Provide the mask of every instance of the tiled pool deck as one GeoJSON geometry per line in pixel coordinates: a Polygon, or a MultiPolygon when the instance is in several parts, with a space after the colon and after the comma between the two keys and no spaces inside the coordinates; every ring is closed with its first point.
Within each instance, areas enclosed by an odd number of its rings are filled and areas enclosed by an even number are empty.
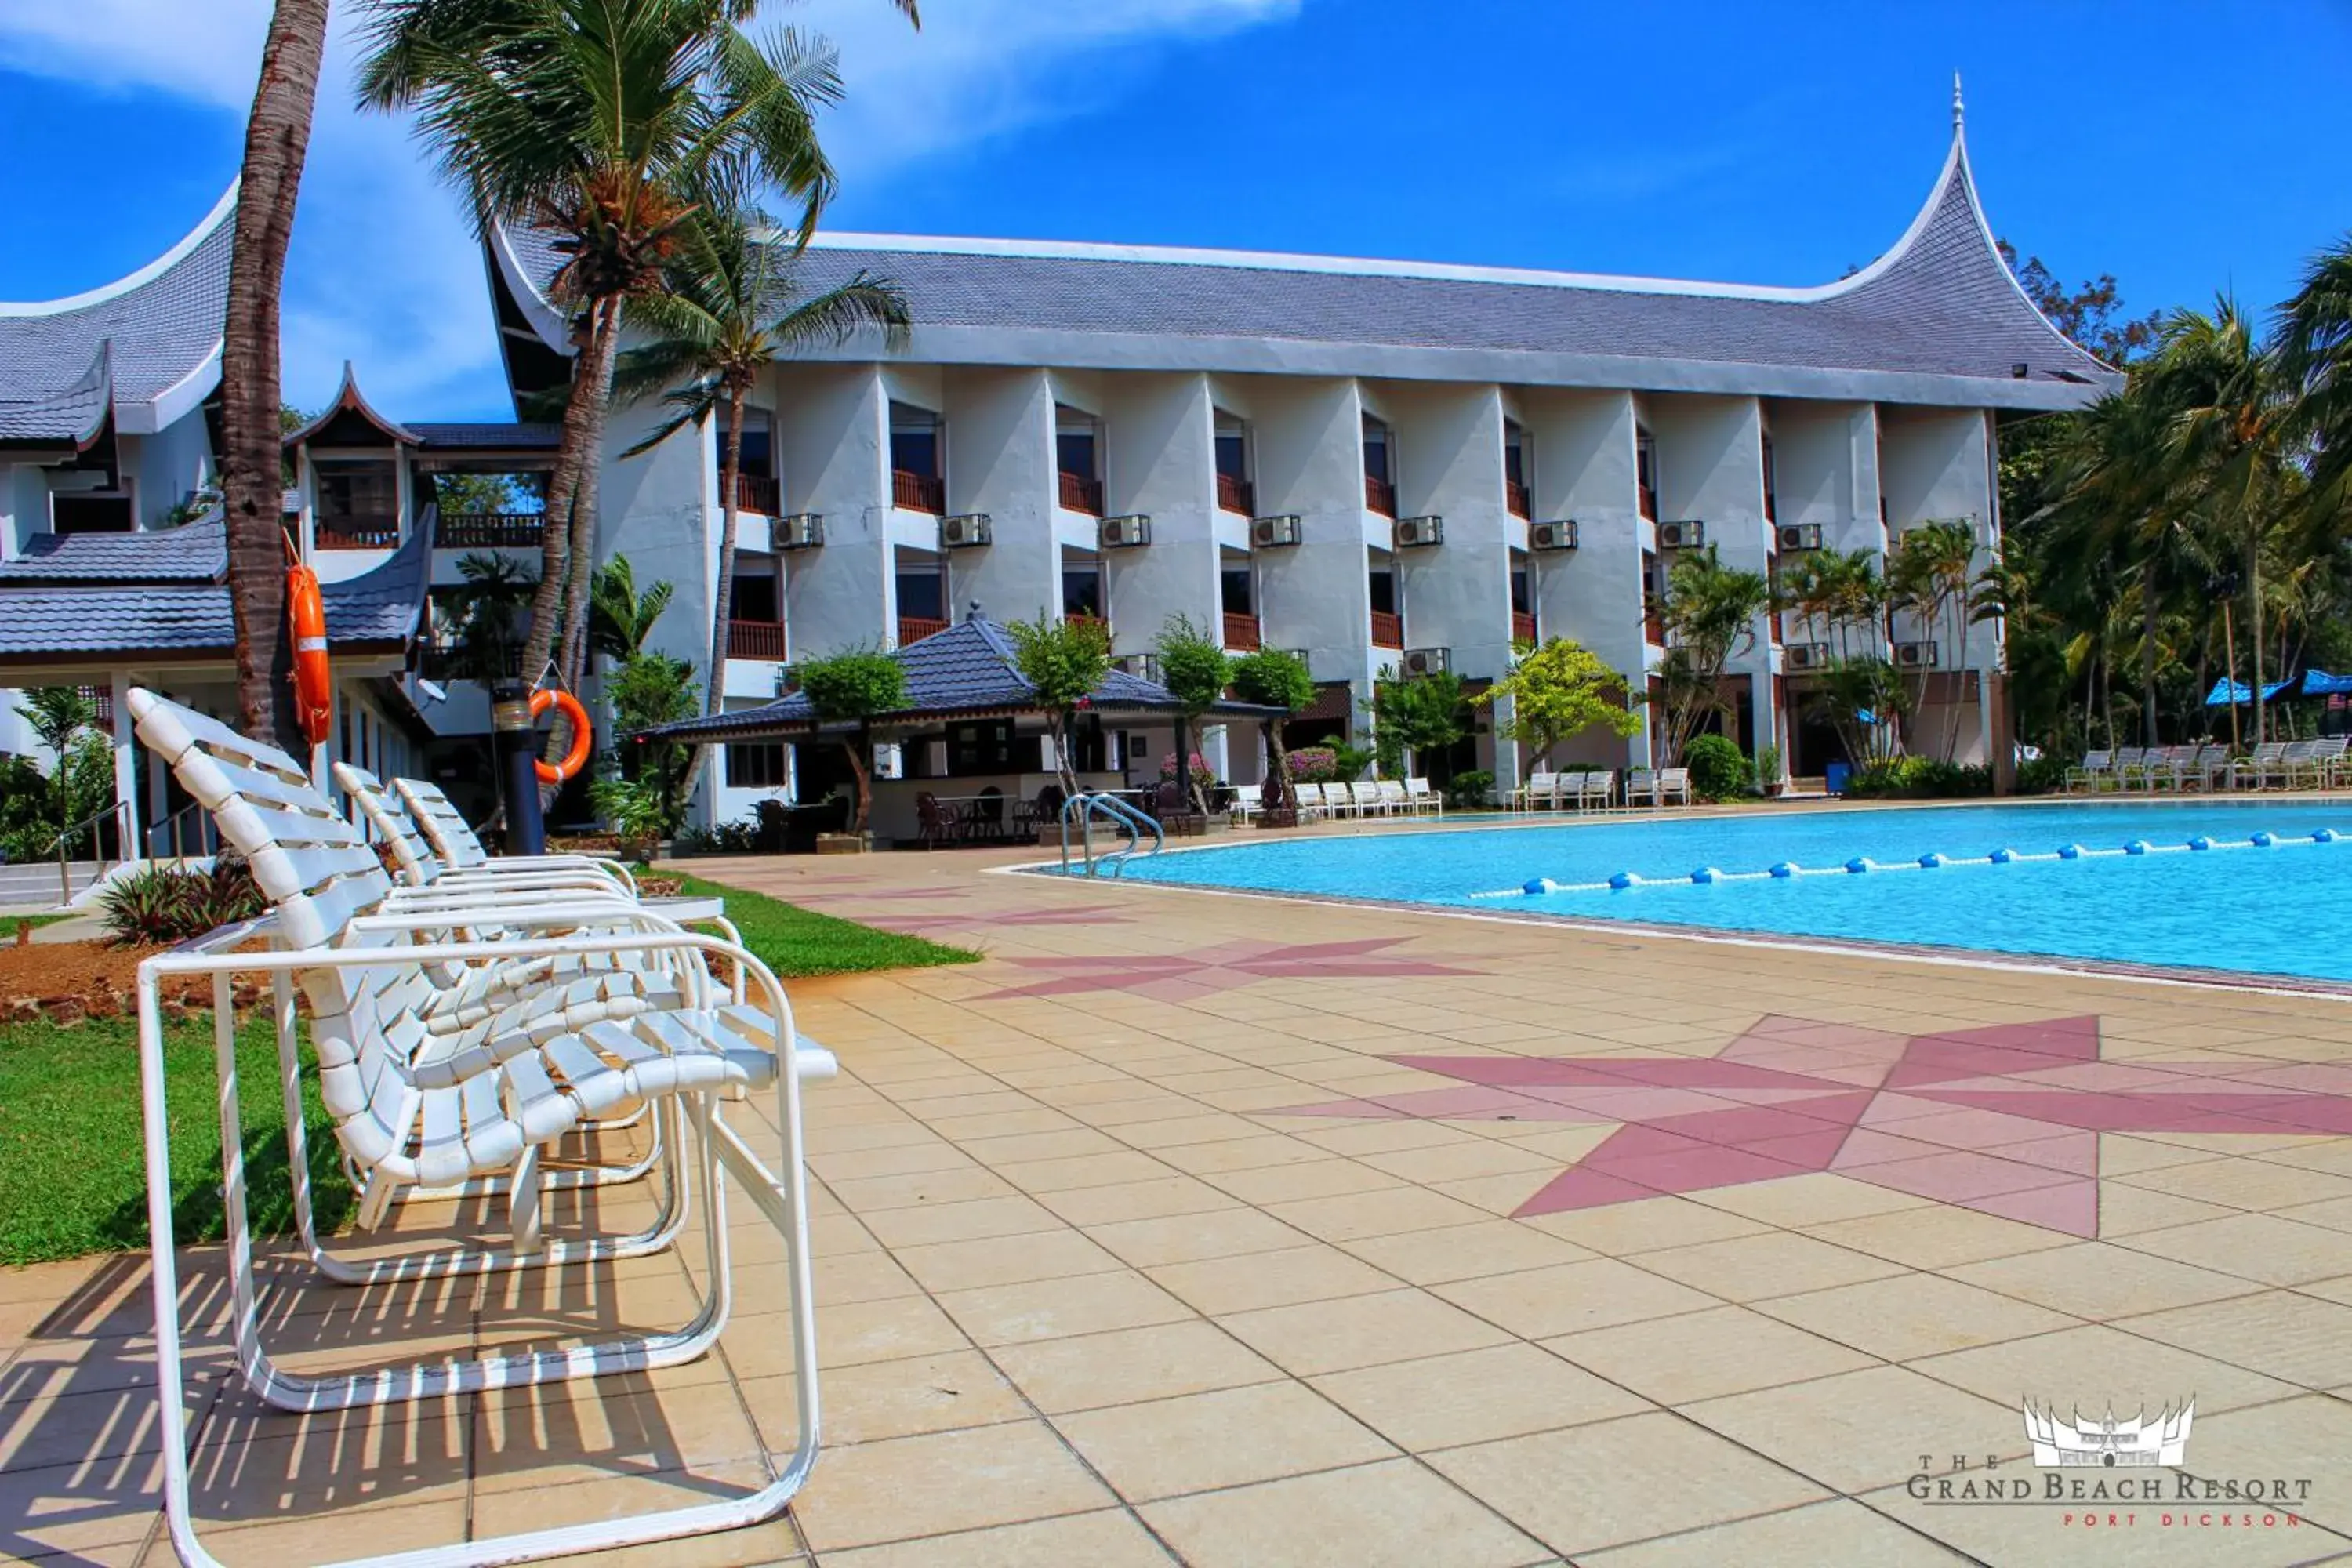
{"type": "MultiPolygon", "coordinates": [[[[762,1529],[593,1561],[876,1568],[1102,1565],[1780,1564],[2312,1563],[2352,1549],[2352,1002],[1987,969],[988,874],[1006,852],[729,863],[717,875],[822,909],[987,949],[985,963],[796,985],[803,1026],[840,1054],[844,1076],[809,1095],[826,1450],[791,1518],[762,1529]],[[2091,1416],[2196,1400],[2187,1476],[2287,1484],[2291,1506],[2176,1500],[2064,1505],[1939,1502],[1934,1482],[1992,1479],[2043,1495],[2018,1408],[2023,1395],[2091,1416]]],[[[294,1563],[565,1521],[744,1488],[793,1422],[777,1242],[736,1205],[739,1314],[716,1357],[671,1372],[336,1417],[264,1413],[224,1360],[217,1257],[192,1254],[190,1318],[205,1328],[196,1468],[216,1552],[232,1563],[294,1563]]],[[[111,1564],[171,1561],[158,1524],[143,1259],[128,1257],[0,1275],[0,1554],[111,1564]]],[[[682,1318],[693,1247],[635,1266],[375,1293],[323,1287],[289,1268],[267,1313],[295,1363],[342,1366],[682,1318]]],[[[597,1199],[595,1224],[625,1226],[649,1198],[623,1188],[597,1199]]]]}

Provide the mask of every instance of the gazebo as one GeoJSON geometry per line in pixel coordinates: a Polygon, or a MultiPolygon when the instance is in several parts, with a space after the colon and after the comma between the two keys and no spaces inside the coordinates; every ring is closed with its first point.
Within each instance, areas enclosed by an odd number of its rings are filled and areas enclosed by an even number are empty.
{"type": "MultiPolygon", "coordinates": [[[[880,840],[917,838],[920,831],[917,798],[927,792],[943,800],[1002,797],[1007,807],[1059,783],[1047,710],[1017,667],[1014,647],[1004,627],[975,609],[964,621],[889,654],[904,671],[909,706],[875,718],[868,729],[877,752],[871,829],[880,840]]],[[[1071,737],[1072,771],[1082,788],[1119,789],[1159,783],[1166,731],[1183,709],[1167,687],[1114,668],[1081,705],[1071,737]]],[[[856,726],[821,723],[807,695],[795,690],[772,703],[647,728],[636,739],[747,748],[792,746],[793,798],[813,803],[849,778],[839,746],[856,738],[856,726]]],[[[1203,715],[1204,721],[1272,723],[1286,716],[1279,710],[1223,700],[1203,715]]]]}

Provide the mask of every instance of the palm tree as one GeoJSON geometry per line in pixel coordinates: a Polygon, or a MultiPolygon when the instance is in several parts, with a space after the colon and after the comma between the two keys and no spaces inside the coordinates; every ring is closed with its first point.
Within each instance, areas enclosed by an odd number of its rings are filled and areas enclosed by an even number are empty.
{"type": "MultiPolygon", "coordinates": [[[[615,373],[615,396],[628,402],[660,394],[675,412],[669,420],[625,455],[639,456],[683,428],[719,415],[724,420],[719,477],[722,530],[704,713],[718,713],[723,705],[740,514],[742,433],[747,395],[777,361],[811,343],[845,342],[862,327],[881,328],[891,349],[902,347],[910,314],[896,284],[861,273],[816,296],[796,300],[787,252],[754,229],[760,219],[738,200],[739,192],[714,192],[679,231],[664,292],[639,302],[636,320],[652,340],[622,354],[615,373]]],[[[683,789],[690,796],[709,749],[697,748],[683,789]]]]}
{"type": "Polygon", "coordinates": [[[667,581],[656,581],[640,595],[634,581],[634,568],[626,556],[615,556],[593,574],[588,639],[592,651],[618,662],[642,651],[652,628],[675,596],[675,585],[667,581]]]}
{"type": "Polygon", "coordinates": [[[2347,235],[2313,258],[2295,294],[2282,307],[2278,347],[2280,379],[2294,395],[2295,431],[2313,449],[2311,499],[2321,514],[2340,522],[2352,500],[2352,235],[2347,235]]]}
{"type": "Polygon", "coordinates": [[[222,488],[226,516],[240,715],[248,736],[286,745],[298,735],[285,601],[279,369],[279,297],[327,32],[330,0],[277,0],[267,37],[243,153],[222,344],[222,488]]]}
{"type": "Polygon", "coordinates": [[[571,314],[576,360],[545,507],[550,521],[524,663],[539,670],[553,653],[564,676],[576,683],[584,667],[598,460],[625,306],[661,292],[679,227],[693,215],[693,193],[724,171],[775,186],[800,207],[798,232],[804,239],[835,182],[816,139],[815,112],[840,96],[832,47],[786,27],[756,42],[743,32],[756,0],[368,0],[370,52],[361,70],[362,101],[382,110],[413,110],[446,176],[466,195],[480,226],[530,225],[552,233],[562,260],[551,293],[571,314]]]}
{"type": "Polygon", "coordinates": [[[457,648],[450,672],[461,678],[488,681],[513,678],[520,667],[520,623],[532,600],[538,579],[526,565],[506,554],[481,552],[463,555],[457,563],[462,584],[435,591],[436,605],[457,648]]]}
{"type": "Polygon", "coordinates": [[[37,689],[26,694],[26,702],[15,710],[56,758],[52,774],[54,807],[58,816],[59,838],[75,825],[70,762],[72,742],[82,731],[95,726],[97,716],[96,703],[77,688],[62,686],[37,689]]]}
{"type": "Polygon", "coordinates": [[[1755,646],[1758,618],[1770,608],[1774,593],[1763,574],[1723,566],[1715,546],[1702,552],[1685,552],[1671,571],[1663,613],[1668,647],[1660,671],[1665,684],[1664,759],[1675,762],[1705,717],[1726,710],[1720,679],[1727,662],[1755,646]]]}

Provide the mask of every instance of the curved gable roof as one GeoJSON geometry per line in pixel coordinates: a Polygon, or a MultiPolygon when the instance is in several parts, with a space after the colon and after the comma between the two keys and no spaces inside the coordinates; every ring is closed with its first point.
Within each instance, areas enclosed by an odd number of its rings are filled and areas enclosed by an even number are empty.
{"type": "Polygon", "coordinates": [[[0,303],[0,439],[84,441],[95,431],[81,417],[87,409],[68,395],[103,357],[110,377],[106,400],[122,431],[140,434],[160,429],[193,408],[216,385],[233,239],[236,187],[233,184],[196,228],[158,260],[124,279],[82,294],[47,302],[0,303]]]}

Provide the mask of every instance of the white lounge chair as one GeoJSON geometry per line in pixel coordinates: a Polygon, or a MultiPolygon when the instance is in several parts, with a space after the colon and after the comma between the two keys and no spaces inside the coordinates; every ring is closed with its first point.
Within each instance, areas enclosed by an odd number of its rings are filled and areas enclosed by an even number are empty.
{"type": "Polygon", "coordinates": [[[2297,743],[2306,748],[2300,757],[2294,756],[2292,745],[2286,767],[2288,787],[2321,789],[2332,784],[2344,760],[2347,745],[2345,737],[2327,737],[2297,743]]]}
{"type": "Polygon", "coordinates": [[[1263,813],[1262,786],[1252,784],[1234,786],[1228,809],[1229,820],[1235,825],[1244,825],[1263,813]]]}
{"type": "Polygon", "coordinates": [[[1685,806],[1692,803],[1687,768],[1675,767],[1659,770],[1654,791],[1662,805],[1666,796],[1675,797],[1685,806]]]}
{"type": "Polygon", "coordinates": [[[2265,742],[2257,745],[2248,756],[2231,763],[2229,775],[2230,788],[2260,790],[2266,787],[2268,780],[2281,772],[2288,743],[2281,742],[2265,742]]]}
{"type": "MultiPolygon", "coordinates": [[[[589,1119],[636,1100],[655,1104],[679,1142],[693,1130],[709,1253],[699,1309],[682,1329],[555,1350],[439,1363],[352,1377],[291,1374],[274,1364],[262,1345],[241,1158],[230,1157],[223,1173],[235,1343],[243,1374],[268,1405],[297,1411],[335,1410],[678,1364],[704,1354],[726,1324],[731,1294],[722,1193],[727,1175],[782,1236],[796,1387],[795,1445],[765,1485],[741,1496],[589,1525],[534,1531],[404,1555],[402,1562],[465,1568],[729,1530],[777,1515],[804,1481],[816,1454],[818,1399],[800,1102],[800,1079],[831,1074],[831,1056],[797,1037],[786,994],[760,959],[737,946],[602,902],[499,912],[501,926],[567,934],[448,941],[449,913],[371,914],[392,888],[375,855],[287,755],[141,689],[128,698],[140,739],[167,763],[246,859],[270,905],[280,952],[173,952],[142,961],[138,973],[138,1016],[157,1334],[158,1414],[167,1527],[183,1562],[213,1563],[196,1538],[190,1488],[160,988],[173,974],[214,977],[222,1148],[241,1151],[229,977],[256,971],[280,977],[279,1028],[291,1037],[291,981],[309,999],[320,1093],[342,1152],[365,1175],[358,1215],[373,1224],[395,1190],[510,1174],[515,1191],[512,1250],[491,1266],[540,1249],[537,1177],[542,1152],[589,1119]],[[446,1004],[439,974],[593,953],[638,955],[645,966],[559,984],[455,1036],[434,1038],[425,1026],[446,1004]],[[782,1173],[772,1172],[724,1120],[723,1096],[772,1087],[776,1094],[782,1173]],[[761,1005],[732,1005],[705,959],[724,957],[757,986],[761,1005]],[[618,921],[640,927],[629,934],[591,928],[618,921]]],[[[304,1171],[299,1110],[288,1127],[294,1171],[304,1171]]],[[[299,1108],[299,1079],[288,1073],[283,1092],[299,1108]]]]}
{"type": "Polygon", "coordinates": [[[1324,785],[1319,783],[1294,783],[1293,788],[1297,808],[1302,821],[1319,819],[1328,815],[1324,785]]]}
{"type": "Polygon", "coordinates": [[[1445,803],[1443,795],[1433,789],[1427,777],[1408,777],[1404,783],[1411,811],[1415,815],[1443,815],[1445,803]]]}
{"type": "Polygon", "coordinates": [[[1580,793],[1580,809],[1589,807],[1606,810],[1613,804],[1616,782],[1615,770],[1595,770],[1585,773],[1580,793]]]}
{"type": "Polygon", "coordinates": [[[2081,763],[2065,771],[2061,785],[2066,793],[2086,793],[2099,787],[2101,782],[2112,773],[2114,763],[2114,752],[2110,750],[2086,751],[2081,763]]]}
{"type": "Polygon", "coordinates": [[[1515,804],[1520,810],[1550,809],[1557,805],[1558,774],[1550,771],[1539,770],[1533,773],[1515,794],[1515,804]]]}
{"type": "MultiPolygon", "coordinates": [[[[407,804],[417,828],[442,861],[456,870],[480,870],[492,859],[470,825],[437,784],[420,779],[396,778],[392,786],[407,804]]],[[[625,867],[615,860],[579,854],[554,854],[528,857],[498,857],[501,875],[516,875],[528,871],[600,871],[634,883],[625,867]]]]}
{"type": "Polygon", "coordinates": [[[1383,815],[1395,816],[1413,815],[1414,807],[1405,781],[1401,779],[1386,779],[1378,782],[1380,807],[1383,815]]]}

